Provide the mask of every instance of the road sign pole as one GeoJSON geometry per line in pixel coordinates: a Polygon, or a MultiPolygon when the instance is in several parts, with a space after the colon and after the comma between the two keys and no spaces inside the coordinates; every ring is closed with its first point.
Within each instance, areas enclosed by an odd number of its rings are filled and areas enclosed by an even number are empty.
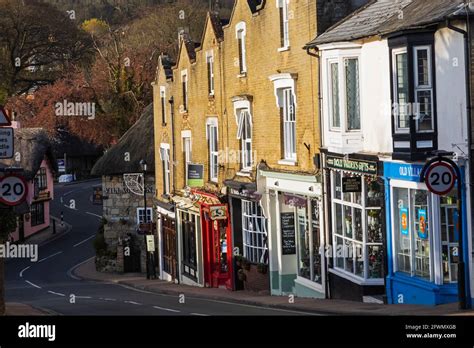
{"type": "Polygon", "coordinates": [[[420,176],[422,182],[426,181],[425,175],[430,167],[436,163],[446,163],[450,165],[455,172],[457,183],[457,195],[458,197],[457,202],[459,233],[459,238],[458,245],[459,250],[458,275],[458,286],[459,308],[462,309],[467,309],[466,294],[466,290],[465,285],[466,281],[465,276],[464,247],[463,224],[463,215],[462,204],[463,200],[462,193],[462,179],[461,170],[455,162],[448,158],[438,155],[437,157],[432,159],[425,164],[420,176]]]}

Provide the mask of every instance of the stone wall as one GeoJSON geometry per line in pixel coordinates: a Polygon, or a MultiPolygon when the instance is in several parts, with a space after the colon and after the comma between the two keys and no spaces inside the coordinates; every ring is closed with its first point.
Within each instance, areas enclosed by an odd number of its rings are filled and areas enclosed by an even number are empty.
{"type": "MultiPolygon", "coordinates": [[[[144,197],[133,194],[126,187],[122,176],[105,176],[102,180],[104,198],[103,205],[103,215],[107,222],[104,228],[104,235],[107,246],[109,252],[117,252],[116,267],[113,271],[124,272],[124,264],[123,245],[126,238],[131,236],[136,243],[140,250],[141,258],[140,262],[142,272],[146,271],[146,263],[145,244],[143,235],[137,234],[137,208],[144,208],[144,197]]],[[[155,195],[154,175],[150,174],[147,178],[147,207],[153,208],[153,198],[155,195]]],[[[154,215],[152,220],[155,221],[154,215]]]]}

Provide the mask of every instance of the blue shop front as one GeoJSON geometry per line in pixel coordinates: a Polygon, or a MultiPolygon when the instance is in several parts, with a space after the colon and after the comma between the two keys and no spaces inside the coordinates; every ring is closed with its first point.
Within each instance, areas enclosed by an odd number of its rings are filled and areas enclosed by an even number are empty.
{"type": "MultiPolygon", "coordinates": [[[[387,301],[392,304],[414,304],[435,305],[449,303],[458,301],[457,275],[457,267],[460,255],[464,255],[464,260],[468,261],[468,243],[465,243],[465,250],[459,250],[459,233],[457,199],[457,193],[456,189],[444,196],[440,196],[430,193],[425,184],[420,182],[420,174],[424,165],[398,162],[384,162],[384,177],[386,184],[387,257],[388,265],[386,283],[387,301]]],[[[469,271],[466,266],[466,293],[470,295],[469,286],[469,271]]],[[[463,216],[466,216],[465,192],[463,187],[463,216]]],[[[463,223],[463,230],[464,240],[467,241],[467,229],[463,223]]]]}

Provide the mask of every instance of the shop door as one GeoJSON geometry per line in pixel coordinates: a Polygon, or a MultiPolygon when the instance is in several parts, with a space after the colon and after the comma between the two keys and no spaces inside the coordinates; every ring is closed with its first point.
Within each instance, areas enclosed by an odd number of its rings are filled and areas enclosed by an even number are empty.
{"type": "Polygon", "coordinates": [[[209,217],[207,212],[205,212],[203,222],[203,232],[205,232],[206,238],[204,238],[205,246],[204,250],[205,254],[205,281],[207,286],[214,287],[226,286],[229,290],[232,290],[231,264],[230,245],[230,229],[226,220],[218,220],[212,221],[209,217]]]}
{"type": "Polygon", "coordinates": [[[176,237],[175,220],[167,217],[162,217],[163,225],[162,229],[163,251],[163,270],[171,276],[173,280],[177,278],[176,237]]]}

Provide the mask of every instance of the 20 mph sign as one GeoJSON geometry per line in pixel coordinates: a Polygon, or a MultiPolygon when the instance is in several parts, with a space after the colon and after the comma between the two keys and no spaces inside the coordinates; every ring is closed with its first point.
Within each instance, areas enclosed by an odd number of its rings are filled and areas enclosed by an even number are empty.
{"type": "Polygon", "coordinates": [[[431,192],[442,196],[448,194],[453,188],[455,184],[457,178],[453,168],[449,164],[442,162],[438,162],[430,166],[427,171],[425,177],[425,181],[428,189],[431,192]]]}
{"type": "Polygon", "coordinates": [[[28,191],[27,184],[24,178],[20,176],[14,175],[8,175],[0,179],[0,203],[2,203],[11,206],[15,206],[21,204],[26,198],[28,191]]]}

